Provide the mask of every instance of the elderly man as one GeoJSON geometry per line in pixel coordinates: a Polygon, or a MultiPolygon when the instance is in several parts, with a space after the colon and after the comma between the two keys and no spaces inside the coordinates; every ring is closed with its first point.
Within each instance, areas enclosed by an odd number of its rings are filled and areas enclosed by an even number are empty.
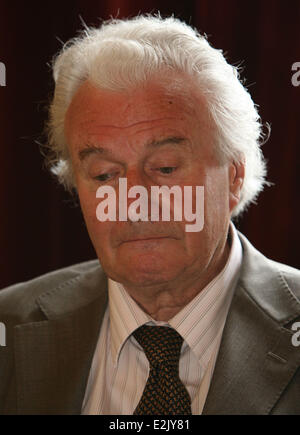
{"type": "Polygon", "coordinates": [[[52,170],[67,188],[76,190],[89,234],[99,259],[56,271],[0,291],[0,321],[6,326],[6,346],[0,347],[0,411],[5,414],[184,414],[300,414],[300,350],[296,336],[300,318],[299,271],[266,259],[235,228],[231,219],[241,213],[257,196],[265,184],[265,167],[260,145],[263,136],[259,117],[252,99],[240,82],[236,70],[226,62],[221,52],[212,48],[205,39],[188,26],[173,18],[140,16],[126,21],[119,20],[106,23],[99,29],[90,29],[67,45],[54,62],[55,94],[50,110],[49,137],[52,170]],[[169,211],[164,218],[163,208],[168,200],[169,211]],[[155,190],[158,194],[155,202],[151,195],[155,190]],[[150,195],[141,201],[142,192],[150,195]],[[192,226],[190,215],[194,218],[196,227],[192,226]],[[155,206],[159,216],[153,214],[155,206]]]}

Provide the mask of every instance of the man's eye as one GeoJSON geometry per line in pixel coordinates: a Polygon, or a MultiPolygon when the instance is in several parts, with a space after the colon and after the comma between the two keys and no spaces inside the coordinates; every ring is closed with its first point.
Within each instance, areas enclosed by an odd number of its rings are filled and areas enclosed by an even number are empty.
{"type": "Polygon", "coordinates": [[[104,182],[108,180],[112,175],[113,174],[107,173],[103,173],[105,174],[101,174],[95,177],[96,180],[102,182],[104,182]]]}
{"type": "Polygon", "coordinates": [[[176,169],[176,167],[161,167],[157,169],[163,174],[169,174],[173,173],[176,169]]]}

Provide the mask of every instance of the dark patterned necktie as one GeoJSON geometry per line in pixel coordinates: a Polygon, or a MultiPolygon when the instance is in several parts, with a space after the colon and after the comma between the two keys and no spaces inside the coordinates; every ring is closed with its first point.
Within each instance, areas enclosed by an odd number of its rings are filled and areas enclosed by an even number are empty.
{"type": "Polygon", "coordinates": [[[191,415],[191,401],[188,392],[179,377],[179,359],[183,338],[172,328],[161,326],[149,326],[143,325],[134,332],[133,335],[142,347],[148,359],[150,366],[150,373],[144,390],[141,398],[134,412],[134,415],[191,415]]]}

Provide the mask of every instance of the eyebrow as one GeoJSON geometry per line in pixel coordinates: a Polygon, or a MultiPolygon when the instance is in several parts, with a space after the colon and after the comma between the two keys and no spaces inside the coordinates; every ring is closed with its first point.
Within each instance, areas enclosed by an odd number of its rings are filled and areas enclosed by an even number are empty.
{"type": "Polygon", "coordinates": [[[168,144],[179,144],[185,141],[186,141],[186,139],[182,137],[172,136],[173,137],[168,137],[164,139],[160,140],[154,140],[150,142],[147,146],[152,147],[159,147],[168,144]]]}
{"type": "Polygon", "coordinates": [[[78,154],[79,160],[82,161],[92,154],[103,154],[103,155],[107,154],[111,154],[112,153],[108,150],[102,147],[98,147],[90,145],[88,145],[78,152],[78,154]]]}
{"type": "MultiPolygon", "coordinates": [[[[99,154],[104,155],[111,156],[114,154],[108,149],[104,148],[100,146],[86,145],[83,149],[78,152],[78,156],[80,161],[82,161],[92,154],[99,154]]],[[[152,140],[148,143],[146,145],[147,148],[158,148],[165,145],[170,144],[178,145],[179,144],[186,141],[186,139],[182,137],[172,136],[159,140],[152,140]]]]}

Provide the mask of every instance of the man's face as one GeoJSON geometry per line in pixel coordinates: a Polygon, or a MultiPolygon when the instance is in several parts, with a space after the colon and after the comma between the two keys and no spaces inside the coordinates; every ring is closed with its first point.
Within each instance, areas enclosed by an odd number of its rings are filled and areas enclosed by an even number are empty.
{"type": "MultiPolygon", "coordinates": [[[[73,98],[65,118],[65,131],[73,165],[80,203],[89,234],[99,259],[106,273],[113,279],[130,287],[161,285],[165,283],[177,285],[192,277],[196,279],[205,274],[220,257],[225,244],[231,209],[229,193],[230,189],[229,165],[221,165],[215,155],[213,127],[210,123],[204,100],[187,81],[177,77],[177,84],[182,85],[185,92],[179,87],[164,85],[154,81],[129,93],[116,93],[97,89],[88,82],[84,83],[73,98]],[[126,176],[128,189],[135,185],[144,186],[150,194],[151,186],[180,186],[183,192],[183,186],[204,186],[204,226],[201,232],[185,232],[186,221],[132,222],[107,221],[101,223],[96,216],[96,208],[100,201],[96,196],[98,187],[107,185],[115,188],[118,202],[118,180],[126,176]]],[[[128,206],[134,199],[128,199],[128,206]]]]}

